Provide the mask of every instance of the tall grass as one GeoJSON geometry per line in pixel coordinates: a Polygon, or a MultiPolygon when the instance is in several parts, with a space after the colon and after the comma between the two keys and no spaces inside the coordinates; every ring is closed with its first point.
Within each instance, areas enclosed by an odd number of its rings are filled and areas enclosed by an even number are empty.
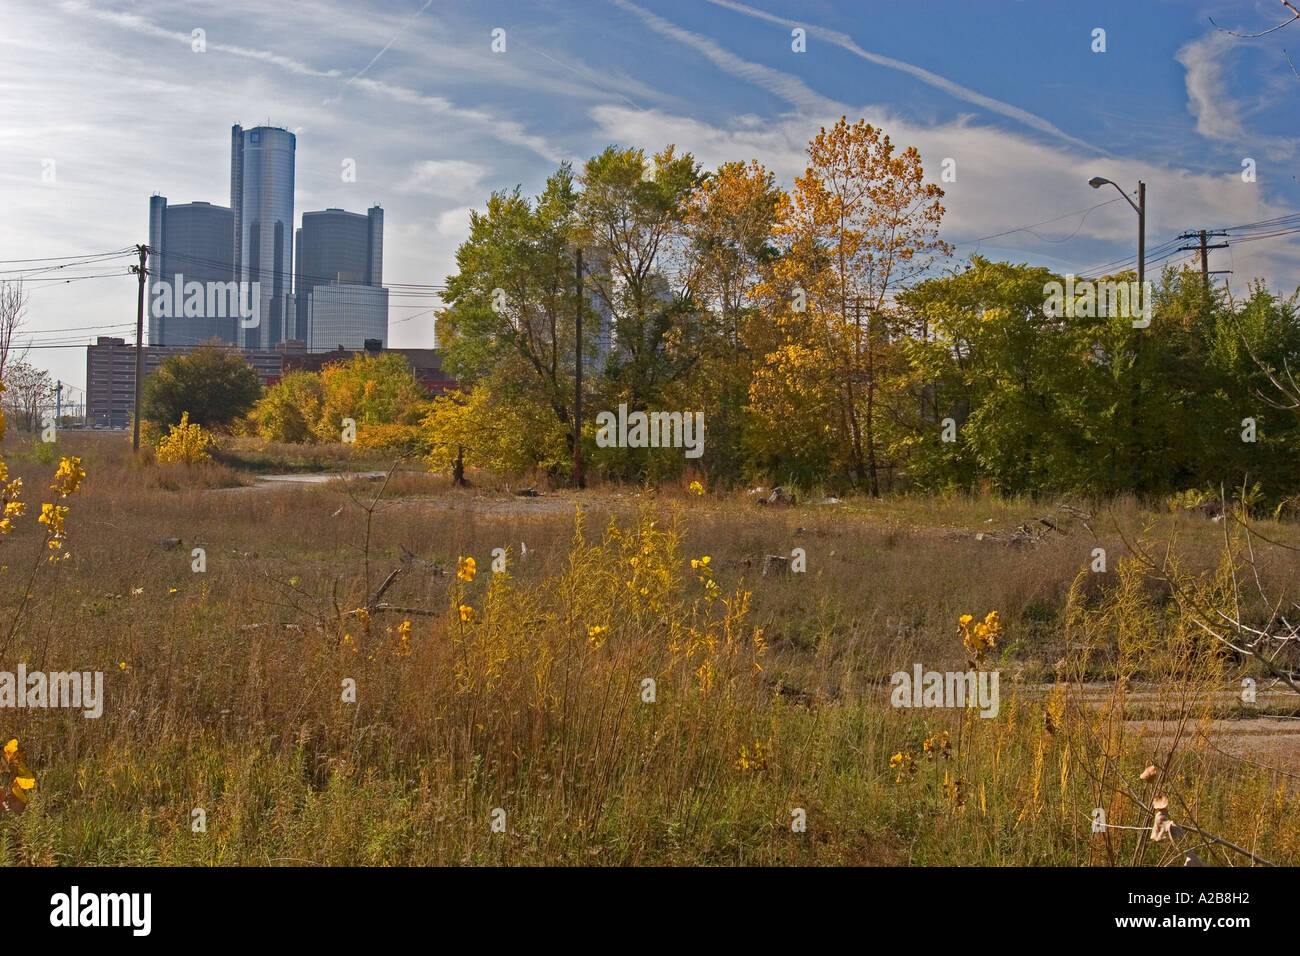
{"type": "MultiPolygon", "coordinates": [[[[118,439],[79,436],[89,477],[68,518],[70,559],[41,574],[3,668],[104,670],[107,702],[100,720],[61,710],[0,710],[0,731],[21,741],[37,782],[26,814],[0,816],[0,860],[36,864],[1084,864],[1180,862],[1134,829],[1092,833],[1091,813],[1102,806],[1112,825],[1149,826],[1152,797],[1170,793],[1179,819],[1276,862],[1300,862],[1296,796],[1286,773],[1222,756],[1194,732],[1222,711],[1207,692],[1237,679],[1240,665],[1198,637],[1154,581],[1120,562],[1120,530],[1139,518],[1156,538],[1184,530],[1185,518],[1118,506],[1114,531],[1073,529],[1024,548],[973,537],[982,528],[1015,528],[1041,503],[905,499],[763,511],[739,499],[606,492],[581,499],[581,514],[506,496],[494,504],[411,475],[394,500],[372,483],[212,490],[201,466],[171,489],[150,483],[118,439]],[[897,669],[965,669],[957,616],[998,609],[1007,632],[989,662],[1003,671],[1001,713],[890,707],[887,676],[897,669]],[[1138,680],[1159,682],[1161,712],[1174,726],[1151,735],[1129,719],[1129,687],[1138,680]],[[807,574],[760,578],[762,556],[806,549],[807,574]],[[1081,573],[1099,542],[1117,555],[1107,574],[1081,573]],[[494,548],[506,550],[506,572],[491,571],[494,548]],[[206,571],[193,572],[193,548],[204,549],[206,571]]],[[[1188,573],[1217,574],[1220,543],[1213,529],[1187,532],[1181,551],[1188,573]]],[[[17,612],[25,581],[0,573],[0,616],[17,612]]],[[[1284,552],[1262,574],[1280,586],[1294,579],[1295,562],[1284,552]]],[[[37,537],[29,523],[2,544],[23,555],[37,537]]],[[[48,469],[6,453],[34,487],[48,469]]]]}

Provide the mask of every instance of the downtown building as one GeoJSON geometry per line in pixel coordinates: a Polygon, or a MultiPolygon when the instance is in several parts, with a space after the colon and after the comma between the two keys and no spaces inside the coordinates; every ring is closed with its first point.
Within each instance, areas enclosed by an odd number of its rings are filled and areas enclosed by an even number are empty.
{"type": "Polygon", "coordinates": [[[202,201],[170,206],[166,196],[156,195],[150,198],[149,243],[151,251],[147,343],[158,346],[190,346],[215,339],[227,344],[235,344],[237,340],[237,310],[231,310],[226,299],[219,308],[207,308],[207,291],[219,284],[223,287],[233,279],[233,215],[231,209],[202,201]],[[191,308],[185,309],[185,290],[187,286],[192,294],[189,300],[191,308]]]}
{"type": "MultiPolygon", "coordinates": [[[[304,342],[289,340],[269,349],[238,349],[233,347],[256,372],[263,388],[272,386],[290,371],[319,372],[327,365],[349,361],[364,351],[369,353],[392,352],[404,356],[413,375],[431,397],[456,390],[460,387],[441,367],[442,352],[436,349],[382,349],[376,340],[360,349],[340,349],[323,352],[307,352],[304,342]]],[[[123,428],[129,425],[134,409],[136,358],[134,345],[119,337],[99,336],[95,344],[87,346],[86,424],[109,428],[123,428]]],[[[149,346],[144,349],[144,368],[146,377],[156,371],[165,359],[190,353],[193,349],[188,346],[149,346]]]]}
{"type": "Polygon", "coordinates": [[[297,271],[295,275],[298,338],[305,339],[310,352],[367,348],[369,342],[385,343],[388,330],[388,290],[382,287],[383,209],[376,205],[364,215],[333,208],[304,214],[297,236],[297,271]]]}
{"type": "MultiPolygon", "coordinates": [[[[237,348],[257,371],[264,386],[279,380],[284,355],[319,351],[335,362],[363,350],[381,351],[388,337],[388,290],[383,287],[383,210],[376,204],[363,215],[334,208],[303,214],[301,228],[294,230],[296,136],[283,128],[264,126],[246,129],[236,123],[231,130],[230,207],[201,202],[173,205],[156,193],[150,200],[145,374],[153,373],[162,361],[210,341],[237,348]]],[[[87,349],[87,422],[122,428],[133,411],[135,375],[134,347],[117,338],[102,337],[87,349]]],[[[446,390],[439,355],[432,350],[401,350],[417,376],[432,392],[446,390]]],[[[307,362],[305,367],[319,369],[325,362],[307,362]]]]}
{"type": "MultiPolygon", "coordinates": [[[[129,424],[134,410],[136,362],[135,345],[119,337],[100,336],[93,345],[87,346],[86,377],[86,424],[111,428],[123,428],[129,424]]],[[[279,382],[285,352],[292,344],[273,350],[237,350],[255,370],[263,387],[279,382]]],[[[143,349],[144,371],[147,379],[168,358],[190,353],[194,347],[187,345],[149,346],[143,349]]]]}
{"type": "Polygon", "coordinates": [[[147,344],[159,346],[192,346],[213,340],[251,350],[268,350],[286,342],[306,342],[308,350],[360,349],[369,341],[388,339],[388,291],[382,287],[383,211],[377,204],[362,215],[334,208],[303,214],[301,229],[294,230],[296,135],[271,125],[246,129],[236,123],[231,130],[230,207],[201,202],[172,206],[161,194],[151,197],[149,227],[151,255],[147,344]]]}
{"type": "Polygon", "coordinates": [[[237,124],[231,130],[230,204],[233,216],[233,276],[237,282],[257,289],[258,324],[239,328],[239,346],[249,349],[268,349],[288,339],[300,339],[292,293],[296,135],[284,129],[266,126],[246,130],[237,124]]]}

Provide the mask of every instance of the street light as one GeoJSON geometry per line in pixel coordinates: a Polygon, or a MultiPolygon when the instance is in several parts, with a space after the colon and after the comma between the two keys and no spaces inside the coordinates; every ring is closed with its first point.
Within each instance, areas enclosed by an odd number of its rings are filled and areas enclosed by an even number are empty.
{"type": "MultiPolygon", "coordinates": [[[[1107,184],[1114,186],[1138,215],[1138,248],[1137,269],[1140,294],[1145,298],[1146,294],[1144,282],[1145,260],[1145,198],[1146,188],[1144,182],[1139,181],[1138,188],[1138,202],[1134,203],[1128,194],[1124,190],[1111,180],[1101,177],[1093,177],[1087,182],[1092,188],[1098,189],[1107,184]]],[[[1139,330],[1145,326],[1137,325],[1139,330]]]]}
{"type": "MultiPolygon", "coordinates": [[[[1138,288],[1143,306],[1141,320],[1131,322],[1137,333],[1134,351],[1134,373],[1138,371],[1137,367],[1142,345],[1143,330],[1150,322],[1151,301],[1145,286],[1144,274],[1145,268],[1145,182],[1138,181],[1138,202],[1134,202],[1124,190],[1111,180],[1101,177],[1094,177],[1087,182],[1092,188],[1098,189],[1107,184],[1114,186],[1138,215],[1138,249],[1137,266],[1138,288]]],[[[1132,472],[1134,493],[1138,493],[1140,482],[1140,465],[1143,455],[1139,423],[1141,379],[1139,374],[1134,374],[1132,404],[1130,412],[1130,425],[1137,440],[1133,451],[1132,472]]]]}

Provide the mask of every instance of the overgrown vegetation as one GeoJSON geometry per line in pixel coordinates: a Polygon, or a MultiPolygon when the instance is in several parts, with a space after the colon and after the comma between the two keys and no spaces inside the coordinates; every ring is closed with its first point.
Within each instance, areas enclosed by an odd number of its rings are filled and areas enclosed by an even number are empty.
{"type": "MultiPolygon", "coordinates": [[[[1126,502],[1023,544],[997,536],[1043,512],[1035,501],[955,496],[762,509],[739,499],[668,489],[643,500],[588,493],[577,524],[570,499],[477,498],[443,484],[394,498],[382,481],[282,489],[142,490],[120,438],[80,435],[65,439],[86,465],[67,559],[28,594],[12,570],[0,578],[0,612],[28,606],[5,660],[34,670],[76,666],[105,672],[104,717],[29,708],[0,710],[34,780],[24,815],[0,818],[0,853],[7,862],[192,864],[651,863],[1180,864],[1189,848],[1206,862],[1250,862],[1236,850],[1189,834],[1193,827],[1272,863],[1300,863],[1295,738],[1262,755],[1214,722],[1241,715],[1240,678],[1257,679],[1263,704],[1285,709],[1263,665],[1233,653],[1194,624],[1216,607],[1265,632],[1278,595],[1294,595],[1296,553],[1240,538],[1225,552],[1224,525],[1184,511],[1145,512],[1126,502]],[[891,708],[889,674],[914,666],[963,669],[976,649],[1003,674],[1001,711],[991,719],[964,708],[891,708]],[[808,554],[806,574],[760,578],[762,556],[800,545],[808,554]],[[1151,827],[1158,797],[1180,830],[1177,845],[1114,826],[1151,827]],[[1145,565],[1143,542],[1172,541],[1178,564],[1145,565]],[[1094,546],[1113,556],[1105,573],[1088,568],[1094,546]],[[1231,586],[1258,575],[1264,599],[1231,586]],[[1093,834],[1092,811],[1101,807],[1113,829],[1093,834]],[[791,831],[795,809],[806,811],[807,831],[791,831]],[[495,548],[506,549],[506,571],[494,574],[495,548]],[[193,547],[205,550],[205,571],[193,571],[193,547]],[[494,810],[505,811],[505,833],[492,832],[494,810]],[[205,810],[206,831],[194,832],[194,809],[205,810]],[[1122,530],[1146,528],[1127,548],[1122,530]]],[[[1265,518],[1251,526],[1283,544],[1295,541],[1294,525],[1265,518]]],[[[30,521],[4,541],[19,550],[41,542],[30,521]]],[[[41,467],[18,461],[30,484],[41,467]]]]}

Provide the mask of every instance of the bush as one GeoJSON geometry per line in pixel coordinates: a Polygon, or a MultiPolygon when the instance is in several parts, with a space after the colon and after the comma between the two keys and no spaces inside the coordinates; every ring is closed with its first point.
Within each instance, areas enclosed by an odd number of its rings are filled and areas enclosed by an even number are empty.
{"type": "Polygon", "coordinates": [[[355,444],[358,449],[383,451],[406,456],[428,456],[430,447],[419,426],[393,423],[383,424],[363,425],[359,427],[355,444]]]}
{"type": "Polygon", "coordinates": [[[156,458],[161,463],[173,463],[196,464],[207,462],[212,459],[208,449],[215,444],[215,438],[200,425],[188,422],[188,412],[184,412],[178,425],[171,425],[169,434],[161,439],[157,447],[156,458]]]}

